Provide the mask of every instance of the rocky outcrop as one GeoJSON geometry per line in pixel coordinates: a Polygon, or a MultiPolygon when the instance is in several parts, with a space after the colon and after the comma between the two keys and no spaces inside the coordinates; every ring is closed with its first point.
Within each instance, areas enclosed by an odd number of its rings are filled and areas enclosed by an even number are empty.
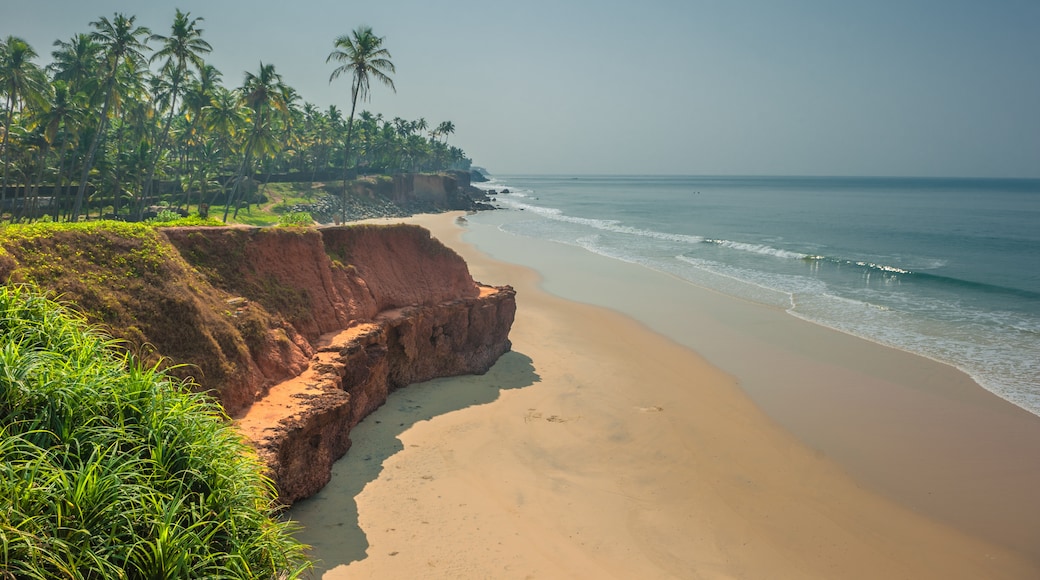
{"type": "Polygon", "coordinates": [[[408,173],[396,174],[391,177],[383,176],[373,176],[357,179],[351,183],[350,188],[355,195],[363,195],[371,198],[382,197],[402,208],[424,208],[435,211],[491,209],[483,203],[487,201],[484,192],[471,185],[471,173],[463,171],[448,171],[440,173],[408,173]]]}
{"type": "Polygon", "coordinates": [[[388,393],[407,384],[443,376],[485,372],[510,346],[508,334],[516,308],[513,289],[482,286],[471,278],[464,260],[417,226],[353,226],[317,229],[289,228],[173,228],[158,230],[119,225],[6,238],[0,250],[0,274],[5,280],[34,282],[80,306],[90,320],[104,325],[140,356],[173,365],[172,372],[189,377],[217,397],[261,454],[285,504],[314,493],[328,481],[332,463],[349,448],[349,430],[386,400],[388,393]]]}
{"type": "Polygon", "coordinates": [[[410,216],[419,213],[434,213],[453,210],[472,211],[495,209],[484,191],[471,185],[471,174],[463,171],[448,171],[434,174],[366,175],[348,182],[347,195],[343,196],[339,179],[334,179],[327,187],[329,193],[321,196],[312,202],[295,204],[288,211],[309,213],[316,222],[328,224],[338,223],[344,214],[351,220],[410,216]]]}

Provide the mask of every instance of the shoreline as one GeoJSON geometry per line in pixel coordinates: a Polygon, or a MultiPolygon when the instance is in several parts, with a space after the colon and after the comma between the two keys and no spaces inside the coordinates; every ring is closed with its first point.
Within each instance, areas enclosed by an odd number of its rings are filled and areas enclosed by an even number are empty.
{"type": "Polygon", "coordinates": [[[814,451],[840,464],[855,480],[926,515],[1022,551],[1040,563],[1040,506],[1033,491],[1040,488],[1040,418],[982,387],[967,374],[948,364],[849,334],[789,314],[784,310],[754,303],[706,289],[666,273],[615,260],[562,244],[506,235],[491,235],[472,220],[468,231],[493,258],[537,268],[545,277],[544,290],[567,299],[604,307],[641,321],[648,329],[680,343],[739,380],[741,388],[767,416],[814,451]]]}
{"type": "MultiPolygon", "coordinates": [[[[400,432],[367,438],[383,423],[379,410],[356,430],[355,445],[332,484],[315,499],[293,510],[294,518],[312,522],[301,538],[316,545],[332,579],[342,572],[376,576],[406,573],[447,577],[457,574],[515,577],[601,574],[618,577],[640,574],[721,577],[1026,577],[1036,573],[1035,560],[979,538],[969,525],[952,527],[907,507],[898,493],[878,494],[864,488],[826,451],[802,443],[806,436],[777,419],[778,403],[765,392],[755,392],[756,377],[739,376],[741,384],[721,370],[734,361],[719,361],[719,348],[706,352],[668,339],[659,328],[601,308],[552,296],[556,275],[541,276],[463,241],[455,213],[411,218],[462,255],[478,281],[516,285],[519,308],[512,335],[515,354],[532,362],[521,388],[502,389],[445,413],[399,422],[400,432]],[[353,547],[330,545],[331,535],[357,525],[353,547]],[[355,520],[331,507],[338,501],[356,502],[355,520]],[[394,446],[393,452],[364,456],[367,443],[394,446]],[[354,477],[349,498],[336,490],[342,477],[354,477]]],[[[410,387],[394,394],[385,409],[391,415],[433,403],[444,386],[487,379],[467,377],[410,387]]],[[[700,312],[720,348],[769,339],[761,327],[753,338],[726,330],[724,315],[714,320],[700,312]]],[[[834,377],[876,385],[892,379],[843,359],[826,370],[834,377]]],[[[792,350],[767,355],[761,367],[802,372],[815,353],[792,350]]],[[[747,303],[727,313],[745,317],[762,315],[747,303]]],[[[494,382],[518,373],[495,368],[486,377],[494,382]]],[[[811,384],[802,393],[820,396],[821,384],[811,384]]],[[[601,272],[585,270],[580,273],[594,282],[601,272]]],[[[968,407],[981,403],[958,390],[968,407]]],[[[840,403],[825,399],[816,408],[840,403]]]]}

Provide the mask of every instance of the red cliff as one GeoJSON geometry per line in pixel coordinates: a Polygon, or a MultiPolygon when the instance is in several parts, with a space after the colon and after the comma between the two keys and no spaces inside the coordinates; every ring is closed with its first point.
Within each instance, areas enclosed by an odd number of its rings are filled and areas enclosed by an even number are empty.
{"type": "Polygon", "coordinates": [[[258,304],[278,319],[273,333],[283,332],[289,340],[267,339],[255,357],[269,384],[281,378],[268,395],[268,389],[255,389],[259,399],[247,407],[238,405],[234,414],[270,469],[282,501],[289,503],[313,494],[329,481],[332,463],[349,447],[349,430],[384,402],[390,391],[412,383],[450,375],[486,372],[499,356],[509,349],[508,332],[516,310],[513,289],[484,287],[473,281],[463,260],[420,227],[399,225],[395,226],[356,226],[316,230],[187,228],[167,230],[168,239],[190,263],[195,262],[213,285],[258,304]],[[310,366],[300,375],[300,358],[309,357],[310,366]],[[215,267],[212,257],[236,256],[215,267]]]}
{"type": "Polygon", "coordinates": [[[0,275],[4,280],[33,282],[62,295],[145,358],[177,365],[172,373],[189,377],[218,397],[266,462],[284,503],[315,494],[330,478],[331,464],[349,448],[349,430],[385,401],[389,392],[412,383],[443,376],[484,372],[509,348],[508,333],[515,311],[514,291],[509,287],[491,288],[474,282],[461,258],[417,226],[353,226],[319,229],[275,228],[177,228],[115,232],[100,226],[4,240],[0,253],[0,275]]]}

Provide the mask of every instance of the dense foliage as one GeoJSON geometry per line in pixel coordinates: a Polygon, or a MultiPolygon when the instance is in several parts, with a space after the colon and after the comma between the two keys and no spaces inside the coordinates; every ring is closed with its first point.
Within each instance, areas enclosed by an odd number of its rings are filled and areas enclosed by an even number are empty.
{"type": "Polygon", "coordinates": [[[218,407],[157,370],[142,368],[113,348],[111,342],[58,305],[19,286],[2,286],[0,294],[0,576],[22,578],[292,578],[307,566],[289,525],[273,518],[271,483],[261,477],[259,463],[218,407]]]}
{"type": "MultiPolygon", "coordinates": [[[[204,61],[211,48],[203,37],[202,21],[178,10],[167,34],[157,34],[121,13],[89,23],[92,30],[54,43],[51,65],[40,67],[36,50],[15,35],[0,39],[0,172],[0,216],[19,218],[50,214],[53,219],[75,219],[84,213],[140,215],[148,205],[163,201],[184,209],[193,204],[236,206],[254,194],[248,184],[281,174],[298,181],[331,181],[347,174],[467,169],[470,163],[461,149],[447,144],[447,137],[456,130],[451,120],[432,126],[425,120],[388,119],[364,111],[353,114],[359,95],[363,101],[368,84],[360,85],[350,59],[367,56],[339,38],[334,43],[338,71],[353,79],[350,97],[351,114],[346,118],[336,105],[323,109],[302,100],[300,94],[282,81],[273,64],[261,63],[255,72],[246,72],[241,86],[226,87],[221,72],[204,61]]],[[[394,70],[376,46],[376,70],[394,70]]],[[[363,26],[361,40],[381,40],[363,26]]]]}

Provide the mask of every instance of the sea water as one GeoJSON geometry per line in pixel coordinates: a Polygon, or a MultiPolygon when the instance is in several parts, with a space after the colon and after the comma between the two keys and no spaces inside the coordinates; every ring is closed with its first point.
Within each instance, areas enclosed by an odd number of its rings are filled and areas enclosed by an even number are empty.
{"type": "Polygon", "coordinates": [[[673,274],[697,285],[782,309],[799,318],[956,366],[992,392],[1040,416],[1040,180],[1000,179],[593,176],[497,176],[483,188],[496,190],[496,204],[504,210],[518,213],[500,226],[509,233],[575,245],[597,254],[673,274]]]}

